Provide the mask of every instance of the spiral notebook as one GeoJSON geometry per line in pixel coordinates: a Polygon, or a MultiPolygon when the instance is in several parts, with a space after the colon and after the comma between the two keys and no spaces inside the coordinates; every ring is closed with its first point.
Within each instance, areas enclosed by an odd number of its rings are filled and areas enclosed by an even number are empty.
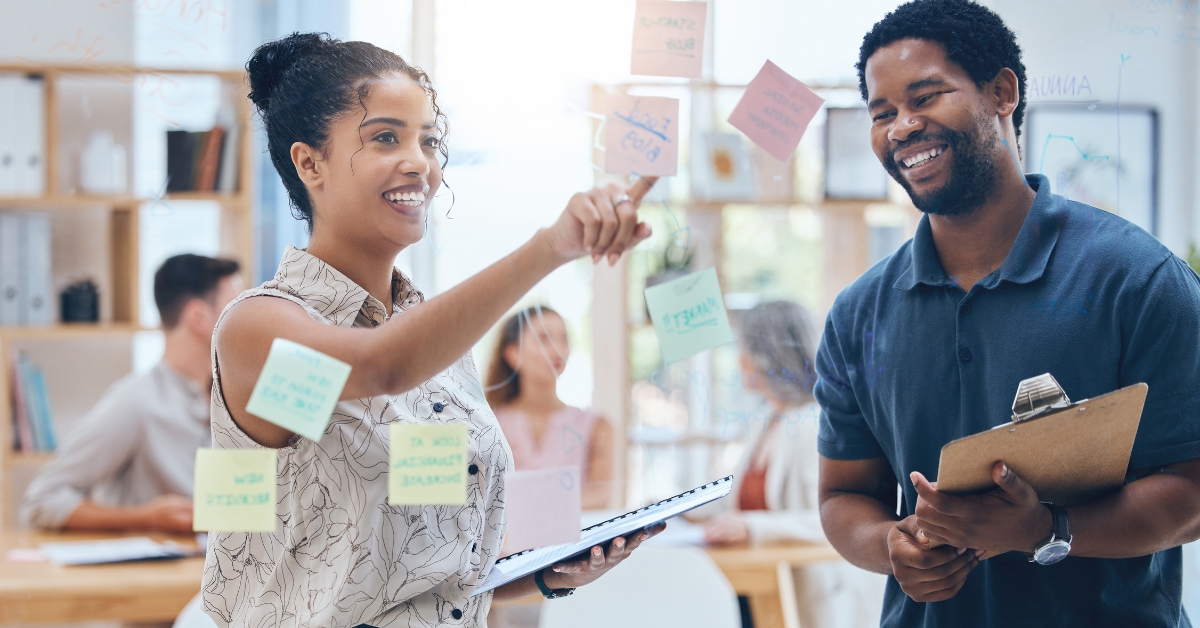
{"type": "Polygon", "coordinates": [[[593,546],[603,544],[615,538],[658,523],[730,494],[733,479],[731,475],[658,502],[583,529],[580,542],[536,548],[517,553],[499,559],[485,580],[472,596],[491,590],[564,560],[585,553],[593,546]]]}

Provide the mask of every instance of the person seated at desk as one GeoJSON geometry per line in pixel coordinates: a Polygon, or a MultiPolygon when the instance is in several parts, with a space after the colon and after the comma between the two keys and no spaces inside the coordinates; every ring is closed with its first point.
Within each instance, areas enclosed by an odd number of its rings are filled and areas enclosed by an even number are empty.
{"type": "Polygon", "coordinates": [[[490,363],[486,395],[512,451],[517,471],[572,466],[579,467],[582,479],[581,502],[585,510],[603,509],[608,506],[613,472],[613,431],[611,425],[596,412],[566,405],[557,395],[556,383],[565,368],[570,349],[565,322],[557,312],[547,307],[533,306],[506,319],[490,363]]]}
{"type": "Polygon", "coordinates": [[[192,497],[195,450],[211,445],[209,393],[213,377],[209,355],[214,326],[223,308],[243,290],[236,261],[185,254],[167,259],[155,274],[154,293],[166,339],[162,360],[145,374],[131,374],[112,385],[97,404],[79,422],[54,457],[30,484],[21,505],[21,518],[30,525],[50,529],[143,529],[192,532],[192,497]]]}
{"type": "MultiPolygon", "coordinates": [[[[818,505],[818,466],[817,440],[819,411],[811,394],[816,380],[812,357],[813,343],[805,309],[791,301],[765,302],[742,314],[737,327],[740,348],[739,367],[745,389],[763,396],[771,406],[767,421],[750,423],[748,448],[734,473],[736,483],[728,499],[716,502],[734,509],[711,519],[702,526],[706,543],[717,545],[798,541],[825,542],[818,505]]],[[[793,570],[801,626],[839,627],[878,626],[886,579],[843,562],[811,565],[793,570]]]]}

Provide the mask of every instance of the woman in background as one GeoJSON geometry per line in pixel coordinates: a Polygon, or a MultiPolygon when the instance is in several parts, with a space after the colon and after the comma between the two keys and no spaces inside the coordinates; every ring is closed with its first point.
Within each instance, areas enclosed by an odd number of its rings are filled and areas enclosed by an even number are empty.
{"type": "Polygon", "coordinates": [[[505,321],[489,366],[486,396],[510,445],[517,471],[573,466],[580,468],[582,508],[590,510],[608,507],[613,473],[613,431],[609,423],[595,412],[566,405],[558,396],[556,384],[565,367],[570,350],[565,322],[557,312],[547,307],[533,306],[513,315],[505,321]]]}
{"type": "MultiPolygon", "coordinates": [[[[740,353],[739,365],[745,389],[763,396],[771,408],[766,423],[749,425],[749,446],[735,472],[735,484],[729,499],[719,501],[734,508],[706,522],[703,529],[707,544],[739,544],[795,541],[824,542],[825,537],[819,515],[817,442],[819,410],[811,394],[816,378],[812,360],[814,347],[805,310],[794,302],[776,301],[761,304],[743,314],[738,325],[740,353]]],[[[879,626],[885,577],[861,570],[843,561],[797,568],[792,570],[801,625],[825,628],[879,626]]]]}

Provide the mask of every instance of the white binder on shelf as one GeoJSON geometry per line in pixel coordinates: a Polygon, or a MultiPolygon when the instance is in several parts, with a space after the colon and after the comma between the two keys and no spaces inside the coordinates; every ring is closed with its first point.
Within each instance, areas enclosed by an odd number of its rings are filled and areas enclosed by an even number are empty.
{"type": "Polygon", "coordinates": [[[21,242],[22,232],[20,215],[12,212],[0,212],[0,325],[20,325],[21,311],[21,251],[23,247],[21,242]]]}
{"type": "Polygon", "coordinates": [[[0,74],[0,196],[11,196],[16,195],[17,158],[16,151],[17,107],[18,89],[23,78],[14,74],[0,74]]]}
{"type": "Polygon", "coordinates": [[[21,318],[22,324],[33,325],[49,325],[53,323],[53,313],[51,259],[51,222],[50,215],[44,212],[31,212],[22,215],[24,249],[23,255],[21,291],[24,297],[21,301],[23,309],[21,318]]]}
{"type": "Polygon", "coordinates": [[[16,194],[23,196],[39,196],[45,193],[45,159],[44,150],[45,140],[43,79],[39,78],[25,77],[19,80],[18,97],[14,99],[17,110],[14,120],[16,124],[16,194]]]}

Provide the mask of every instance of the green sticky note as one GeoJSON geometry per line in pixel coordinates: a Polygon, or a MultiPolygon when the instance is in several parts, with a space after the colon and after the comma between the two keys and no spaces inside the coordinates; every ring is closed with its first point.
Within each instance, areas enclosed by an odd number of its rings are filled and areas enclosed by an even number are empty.
{"type": "Polygon", "coordinates": [[[193,528],[197,531],[249,532],[274,532],[276,528],[276,470],[277,452],[273,449],[215,449],[201,448],[196,451],[195,468],[193,528]]]}
{"type": "Polygon", "coordinates": [[[715,269],[711,268],[645,289],[645,299],[654,325],[665,362],[671,364],[705,350],[733,341],[733,337],[726,312],[715,269]]]}
{"type": "Polygon", "coordinates": [[[463,505],[466,501],[466,476],[468,472],[467,449],[467,427],[463,425],[423,424],[398,424],[391,425],[390,440],[389,500],[391,505],[413,505],[436,504],[463,505]]]}
{"type": "Polygon", "coordinates": [[[350,365],[300,344],[277,337],[272,344],[269,354],[246,407],[248,412],[312,440],[318,440],[323,434],[351,370],[350,365]]]}

